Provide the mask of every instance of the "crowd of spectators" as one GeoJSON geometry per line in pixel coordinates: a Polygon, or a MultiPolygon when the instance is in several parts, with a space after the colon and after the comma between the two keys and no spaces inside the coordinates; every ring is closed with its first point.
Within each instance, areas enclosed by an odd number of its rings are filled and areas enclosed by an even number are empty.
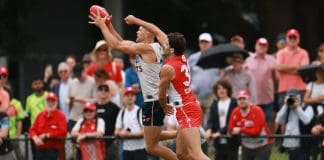
{"type": "MultiPolygon", "coordinates": [[[[123,57],[113,56],[105,40],[99,40],[90,53],[85,54],[80,62],[75,57],[70,55],[63,61],[59,63],[56,72],[51,71],[51,67],[46,67],[44,75],[34,75],[31,86],[33,92],[27,97],[24,105],[12,95],[13,89],[8,79],[10,75],[7,69],[1,66],[0,71],[0,158],[15,159],[24,159],[17,142],[8,140],[22,137],[22,127],[28,127],[28,137],[32,140],[32,153],[34,159],[63,159],[67,158],[109,160],[123,159],[127,160],[136,159],[147,159],[143,136],[142,113],[143,97],[141,91],[141,85],[135,70],[135,57],[129,57],[130,67],[124,69],[123,57]],[[69,156],[64,147],[64,137],[74,137],[73,146],[74,153],[69,156]],[[22,121],[27,118],[30,126],[23,126],[22,121]],[[54,73],[58,75],[58,79],[53,78],[54,73]],[[112,138],[97,139],[104,136],[112,138]],[[124,140],[115,139],[112,137],[120,138],[124,140]]],[[[197,65],[200,56],[213,46],[213,36],[208,33],[203,33],[198,37],[199,51],[190,55],[188,61],[192,76],[192,89],[196,94],[203,109],[204,121],[201,131],[202,139],[208,142],[213,139],[213,145],[209,145],[215,148],[215,159],[235,160],[241,156],[243,160],[270,159],[272,139],[263,137],[257,138],[239,138],[240,135],[251,136],[264,136],[276,133],[287,135],[313,134],[318,135],[324,131],[323,125],[324,81],[324,44],[320,45],[317,51],[317,58],[311,63],[319,65],[314,73],[316,80],[306,84],[296,70],[310,63],[309,55],[307,51],[299,46],[301,35],[296,29],[290,29],[283,38],[279,39],[277,43],[278,51],[274,54],[268,54],[269,44],[266,38],[260,37],[255,43],[255,52],[249,52],[249,56],[246,60],[241,54],[236,53],[227,58],[228,67],[224,68],[216,68],[204,69],[197,65]]],[[[282,145],[288,152],[289,159],[304,160],[319,153],[317,146],[311,148],[302,139],[296,138],[284,139],[282,145]]],[[[173,116],[166,116],[165,130],[175,130],[178,125],[173,116]]],[[[229,39],[231,43],[241,48],[245,47],[243,36],[236,35],[229,39]]],[[[176,146],[173,141],[169,146],[174,150],[176,146]]]]}

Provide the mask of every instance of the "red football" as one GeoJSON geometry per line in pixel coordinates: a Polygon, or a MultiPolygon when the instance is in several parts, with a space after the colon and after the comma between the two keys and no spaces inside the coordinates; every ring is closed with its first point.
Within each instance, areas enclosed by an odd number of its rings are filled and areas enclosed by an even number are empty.
{"type": "MultiPolygon", "coordinates": [[[[96,5],[92,5],[89,10],[89,13],[92,14],[96,15],[99,14],[101,18],[102,17],[103,18],[109,15],[109,14],[106,9],[100,6],[96,5]]],[[[106,25],[109,25],[110,21],[109,19],[106,19],[106,25]]]]}

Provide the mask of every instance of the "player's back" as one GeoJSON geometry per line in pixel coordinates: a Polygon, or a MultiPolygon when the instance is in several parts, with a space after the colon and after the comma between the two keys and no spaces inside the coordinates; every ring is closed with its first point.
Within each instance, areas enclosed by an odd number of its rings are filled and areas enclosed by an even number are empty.
{"type": "Polygon", "coordinates": [[[185,55],[180,55],[178,56],[173,56],[169,58],[166,62],[166,64],[170,65],[174,68],[175,72],[175,77],[171,82],[168,93],[169,97],[170,103],[176,107],[180,107],[187,104],[191,102],[196,102],[197,100],[191,88],[191,76],[188,64],[185,55]]]}

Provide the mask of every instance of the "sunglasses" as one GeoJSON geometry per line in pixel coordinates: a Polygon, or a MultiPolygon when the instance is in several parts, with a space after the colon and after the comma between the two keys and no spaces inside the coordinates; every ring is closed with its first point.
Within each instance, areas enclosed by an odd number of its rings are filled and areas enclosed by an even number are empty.
{"type": "Polygon", "coordinates": [[[94,111],[95,110],[91,110],[88,109],[83,111],[85,113],[93,113],[94,111]]]}
{"type": "Polygon", "coordinates": [[[109,49],[107,48],[98,48],[97,50],[98,52],[103,51],[107,51],[109,49]]]}
{"type": "Polygon", "coordinates": [[[0,79],[7,79],[7,75],[2,74],[1,76],[0,74],[0,79]]]}
{"type": "Polygon", "coordinates": [[[99,86],[97,90],[99,91],[108,92],[109,92],[109,88],[105,86],[101,86],[103,87],[99,86]]]}
{"type": "Polygon", "coordinates": [[[288,38],[292,40],[295,40],[299,37],[293,36],[289,36],[288,38]]]}

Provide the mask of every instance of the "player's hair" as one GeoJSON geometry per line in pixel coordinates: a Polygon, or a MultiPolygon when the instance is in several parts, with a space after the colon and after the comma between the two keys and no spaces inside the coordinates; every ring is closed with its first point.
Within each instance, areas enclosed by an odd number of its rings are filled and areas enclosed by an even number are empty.
{"type": "Polygon", "coordinates": [[[183,54],[186,48],[186,40],[183,34],[176,32],[174,33],[170,33],[167,35],[169,40],[170,48],[173,48],[174,49],[174,53],[175,55],[179,55],[183,54]]]}

